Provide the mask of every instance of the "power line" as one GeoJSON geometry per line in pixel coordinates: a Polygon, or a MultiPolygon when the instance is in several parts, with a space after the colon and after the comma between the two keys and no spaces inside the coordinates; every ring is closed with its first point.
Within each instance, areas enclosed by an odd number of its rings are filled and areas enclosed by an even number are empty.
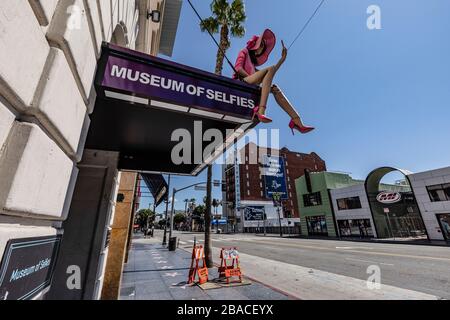
{"type": "MultiPolygon", "coordinates": [[[[217,41],[213,35],[210,31],[211,30],[206,29],[206,30],[211,37],[214,42],[223,55],[226,60],[235,73],[238,74],[238,73],[234,66],[228,58],[226,54],[222,49],[217,41]]],[[[203,23],[203,19],[202,18],[192,3],[191,0],[187,0],[193,10],[201,22],[203,23]]]]}
{"type": "Polygon", "coordinates": [[[288,51],[299,38],[306,29],[312,20],[316,15],[321,7],[325,1],[326,0],[321,0],[320,4],[318,5],[316,9],[310,17],[297,35],[296,37],[289,46],[288,49],[288,51]]]}

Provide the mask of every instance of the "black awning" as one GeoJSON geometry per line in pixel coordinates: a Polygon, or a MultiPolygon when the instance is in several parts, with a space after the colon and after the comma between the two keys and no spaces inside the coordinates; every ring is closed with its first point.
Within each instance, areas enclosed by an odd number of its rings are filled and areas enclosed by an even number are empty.
{"type": "Polygon", "coordinates": [[[158,174],[147,174],[143,173],[145,174],[141,174],[142,179],[150,191],[155,200],[155,207],[159,206],[162,202],[168,199],[169,190],[168,189],[168,185],[163,176],[164,175],[158,174]]]}
{"type": "Polygon", "coordinates": [[[257,124],[251,121],[252,107],[258,103],[260,95],[259,87],[249,85],[242,82],[171,62],[166,60],[110,45],[104,43],[95,82],[97,97],[95,108],[91,118],[91,124],[85,148],[120,152],[119,169],[136,171],[196,175],[209,163],[222,154],[223,150],[257,124]],[[192,154],[190,163],[182,164],[173,163],[171,156],[173,148],[180,143],[171,139],[176,129],[189,133],[191,138],[190,145],[193,152],[200,144],[203,149],[211,143],[202,139],[204,133],[209,129],[219,129],[222,139],[215,142],[216,150],[215,156],[199,162],[192,154]],[[240,133],[231,132],[238,129],[240,133]]]}

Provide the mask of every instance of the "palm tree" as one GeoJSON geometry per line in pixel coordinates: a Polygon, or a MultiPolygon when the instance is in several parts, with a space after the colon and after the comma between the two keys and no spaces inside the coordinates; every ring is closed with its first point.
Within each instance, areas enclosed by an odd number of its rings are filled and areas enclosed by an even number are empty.
{"type": "MultiPolygon", "coordinates": [[[[213,34],[220,33],[220,49],[218,49],[216,56],[216,65],[215,72],[218,76],[222,74],[224,59],[226,51],[230,48],[230,32],[233,37],[243,37],[245,33],[244,23],[246,19],[245,8],[244,4],[242,0],[233,0],[231,3],[227,0],[213,0],[210,7],[212,12],[212,16],[204,20],[200,23],[200,27],[203,32],[207,31],[213,34]]],[[[211,232],[211,212],[212,180],[212,165],[207,165],[207,179],[205,225],[205,250],[206,262],[208,267],[213,267],[212,250],[212,246],[210,234],[211,232]]]]}
{"type": "Polygon", "coordinates": [[[184,199],[185,205],[185,215],[187,215],[187,211],[189,200],[190,199],[184,199]]]}
{"type": "Polygon", "coordinates": [[[210,7],[212,12],[212,16],[204,20],[200,23],[200,27],[203,32],[208,31],[212,34],[220,33],[220,49],[218,49],[216,57],[216,66],[215,73],[221,76],[223,68],[224,55],[231,45],[229,37],[230,33],[234,37],[242,38],[245,34],[245,29],[243,25],[246,19],[245,6],[242,0],[234,0],[230,3],[226,0],[213,0],[210,7]]]}
{"type": "Polygon", "coordinates": [[[190,219],[189,220],[190,224],[189,226],[189,230],[192,231],[192,220],[193,212],[195,208],[196,204],[196,200],[195,198],[191,198],[189,201],[189,205],[190,211],[189,209],[190,214],[189,215],[190,219]]]}
{"type": "Polygon", "coordinates": [[[196,200],[195,198],[191,198],[189,201],[189,206],[191,213],[194,208],[195,208],[196,204],[196,200]]]}
{"type": "Polygon", "coordinates": [[[214,208],[214,214],[217,215],[217,211],[219,210],[217,210],[220,204],[220,201],[217,199],[213,199],[212,205],[214,208]]]}

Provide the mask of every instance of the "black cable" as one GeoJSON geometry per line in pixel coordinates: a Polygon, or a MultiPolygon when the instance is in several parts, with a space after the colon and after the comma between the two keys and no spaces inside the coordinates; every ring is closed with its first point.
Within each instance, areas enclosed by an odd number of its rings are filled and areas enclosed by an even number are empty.
{"type": "MultiPolygon", "coordinates": [[[[218,48],[224,56],[224,57],[230,66],[237,75],[238,73],[234,66],[228,58],[226,54],[222,49],[217,41],[214,37],[210,30],[206,29],[208,33],[211,37],[218,48]]],[[[193,10],[201,22],[203,23],[203,19],[202,18],[192,3],[191,0],[187,0],[193,10]]]]}
{"type": "Polygon", "coordinates": [[[326,0],[322,0],[316,9],[305,24],[296,37],[293,41],[288,48],[288,50],[289,50],[302,34],[306,29],[309,24],[315,16],[325,1],[326,0]]]}

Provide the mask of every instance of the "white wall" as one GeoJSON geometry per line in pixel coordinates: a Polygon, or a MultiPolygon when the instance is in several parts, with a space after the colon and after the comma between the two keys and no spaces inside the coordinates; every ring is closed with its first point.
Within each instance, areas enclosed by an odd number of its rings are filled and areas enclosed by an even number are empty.
{"type": "Polygon", "coordinates": [[[371,213],[368,200],[366,193],[364,184],[356,185],[338,189],[334,189],[330,191],[331,197],[332,202],[336,220],[346,220],[365,219],[369,219],[371,224],[372,230],[375,237],[377,237],[376,232],[371,213]],[[359,197],[361,204],[361,209],[343,210],[338,210],[337,201],[338,199],[349,198],[352,197],[359,197]]]}
{"type": "Polygon", "coordinates": [[[450,167],[445,168],[408,175],[420,210],[423,218],[428,235],[431,240],[444,240],[439,223],[437,219],[436,214],[450,213],[450,201],[436,202],[432,202],[428,194],[426,187],[441,184],[445,184],[450,183],[450,167]]]}
{"type": "MultiPolygon", "coordinates": [[[[132,0],[21,0],[17,1],[0,1],[0,186],[0,258],[4,251],[7,241],[11,239],[63,233],[61,222],[66,219],[77,175],[77,164],[81,159],[83,148],[90,122],[89,118],[95,99],[93,81],[102,41],[109,41],[117,25],[121,25],[130,48],[134,49],[139,15],[137,2],[132,0]]],[[[146,41],[151,41],[150,34],[146,41]]]]}

